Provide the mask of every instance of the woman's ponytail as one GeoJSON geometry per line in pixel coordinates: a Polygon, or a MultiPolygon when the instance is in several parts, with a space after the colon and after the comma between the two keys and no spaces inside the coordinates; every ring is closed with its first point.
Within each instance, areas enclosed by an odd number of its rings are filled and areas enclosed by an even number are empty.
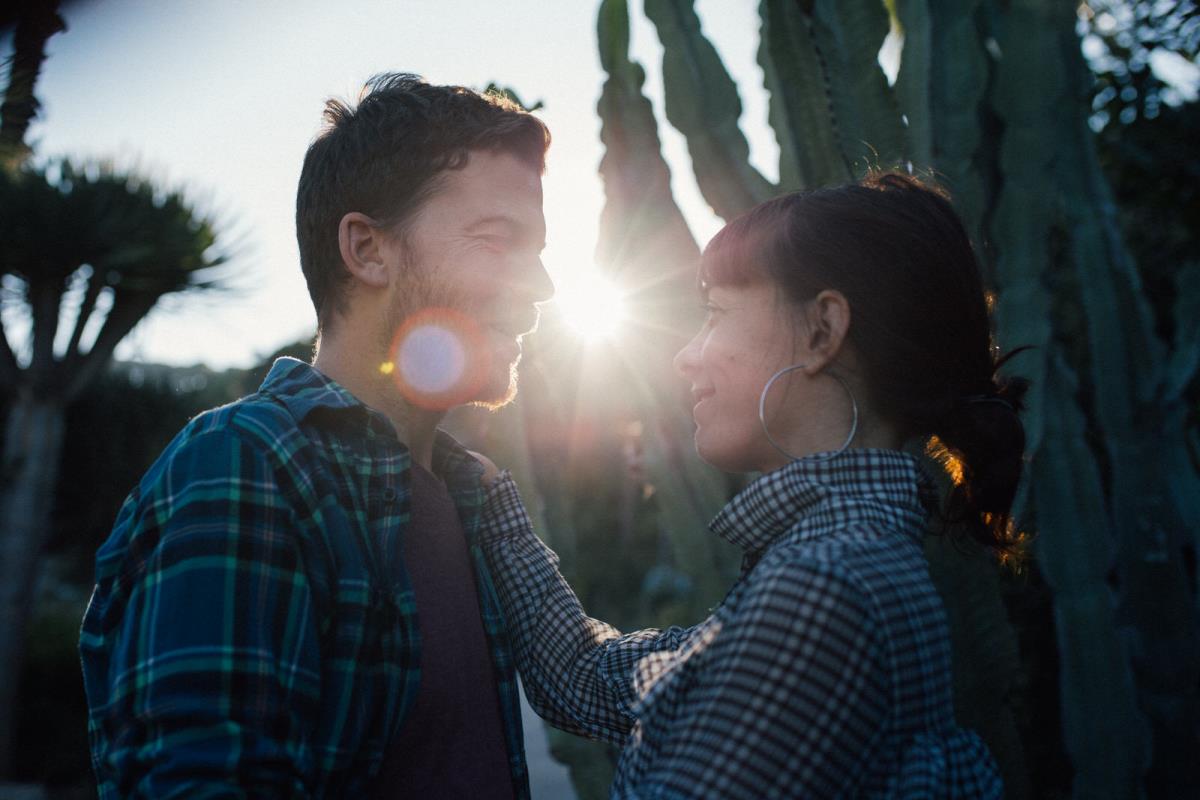
{"type": "Polygon", "coordinates": [[[962,526],[976,541],[1002,554],[1011,552],[1017,543],[1012,530],[1010,515],[1024,465],[1025,433],[1020,416],[1029,382],[1023,377],[993,379],[986,392],[961,396],[933,432],[928,450],[947,470],[954,482],[945,501],[943,519],[947,526],[962,526]]]}

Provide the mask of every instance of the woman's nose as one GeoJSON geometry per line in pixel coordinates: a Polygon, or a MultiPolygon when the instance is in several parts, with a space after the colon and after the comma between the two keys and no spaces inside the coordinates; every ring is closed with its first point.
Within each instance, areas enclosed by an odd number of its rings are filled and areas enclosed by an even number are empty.
{"type": "Polygon", "coordinates": [[[699,348],[698,342],[699,336],[697,335],[684,346],[675,356],[672,363],[675,370],[682,377],[687,378],[694,373],[698,362],[699,348]]]}

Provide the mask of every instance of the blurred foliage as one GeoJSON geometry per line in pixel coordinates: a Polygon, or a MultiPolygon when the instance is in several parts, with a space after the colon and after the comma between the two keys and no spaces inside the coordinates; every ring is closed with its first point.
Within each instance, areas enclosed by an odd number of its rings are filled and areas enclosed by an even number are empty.
{"type": "MultiPolygon", "coordinates": [[[[1154,309],[1155,331],[1163,342],[1175,343],[1178,327],[1176,299],[1181,293],[1180,281],[1189,280],[1197,265],[1196,239],[1200,226],[1200,158],[1194,142],[1200,141],[1200,104],[1196,102],[1200,79],[1200,7],[1192,0],[1164,0],[1134,3],[1123,0],[1094,0],[1081,6],[1080,30],[1084,37],[1083,49],[1095,77],[1090,124],[1098,133],[1099,156],[1117,201],[1124,240],[1136,262],[1146,296],[1154,309]],[[1163,80],[1150,65],[1152,57],[1168,55],[1176,74],[1186,79],[1190,63],[1193,84],[1181,86],[1163,80]]],[[[1194,377],[1189,390],[1193,408],[1200,400],[1194,377]]],[[[1186,318],[1178,334],[1188,336],[1186,318]]]]}
{"type": "Polygon", "coordinates": [[[80,671],[77,645],[79,626],[86,604],[81,600],[55,599],[40,605],[30,627],[26,660],[21,677],[22,690],[18,714],[13,778],[18,781],[44,784],[50,787],[75,787],[93,796],[87,727],[87,706],[80,671]]]}
{"type": "MultiPolygon", "coordinates": [[[[37,167],[19,157],[0,165],[0,393],[8,404],[0,469],[0,649],[9,656],[0,662],[0,777],[13,768],[15,707],[34,582],[46,546],[61,464],[66,411],[106,368],[117,346],[164,296],[187,291],[209,291],[221,285],[228,252],[217,246],[215,226],[178,191],[165,191],[141,177],[103,163],[81,164],[59,159],[37,167]]],[[[9,83],[22,78],[20,70],[10,70],[9,83]]]]}
{"type": "Polygon", "coordinates": [[[1089,0],[1080,5],[1080,31],[1083,37],[1083,51],[1096,78],[1090,123],[1096,131],[1114,123],[1128,125],[1139,119],[1154,119],[1168,107],[1178,107],[1188,100],[1196,100],[1196,86],[1182,88],[1164,80],[1150,67],[1154,58],[1174,61],[1176,70],[1189,62],[1195,75],[1197,55],[1200,50],[1200,7],[1192,0],[1089,0]]]}
{"type": "Polygon", "coordinates": [[[0,8],[0,35],[13,29],[13,53],[6,63],[8,76],[0,111],[0,168],[12,168],[20,165],[32,152],[25,140],[29,126],[38,113],[41,104],[33,92],[46,55],[46,43],[53,35],[67,28],[59,12],[64,4],[61,0],[17,0],[0,8]]]}
{"type": "Polygon", "coordinates": [[[60,159],[42,166],[0,171],[0,302],[11,317],[28,321],[29,331],[23,338],[23,360],[11,348],[18,344],[0,336],[0,376],[6,379],[1,391],[27,391],[38,398],[69,401],[105,366],[116,346],[164,295],[189,290],[209,290],[222,286],[229,251],[216,245],[215,222],[197,210],[180,191],[165,191],[138,175],[101,163],[80,164],[60,159]],[[65,324],[70,335],[61,339],[59,327],[65,324]]]}
{"type": "Polygon", "coordinates": [[[1197,234],[1200,230],[1200,156],[1195,145],[1200,139],[1200,103],[1193,102],[1178,106],[1164,105],[1153,119],[1142,115],[1129,123],[1113,123],[1099,132],[1101,162],[1112,185],[1118,205],[1124,238],[1136,260],[1145,292],[1155,311],[1155,331],[1163,342],[1175,342],[1177,333],[1187,335],[1177,322],[1175,303],[1180,293],[1179,283],[1197,271],[1197,234]]]}

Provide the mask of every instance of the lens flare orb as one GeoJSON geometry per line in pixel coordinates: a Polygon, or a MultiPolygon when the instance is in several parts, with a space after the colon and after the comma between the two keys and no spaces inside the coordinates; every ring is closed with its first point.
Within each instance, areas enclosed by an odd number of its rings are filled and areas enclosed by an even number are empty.
{"type": "Polygon", "coordinates": [[[404,397],[414,405],[431,410],[445,410],[472,400],[479,390],[486,375],[487,357],[478,325],[461,313],[450,309],[433,308],[420,311],[408,317],[396,333],[390,351],[393,367],[380,370],[390,376],[404,397]]]}
{"type": "Polygon", "coordinates": [[[442,394],[449,391],[463,378],[467,361],[467,355],[463,344],[456,332],[436,324],[429,323],[414,327],[400,343],[395,355],[402,379],[410,386],[424,394],[442,394]]]}

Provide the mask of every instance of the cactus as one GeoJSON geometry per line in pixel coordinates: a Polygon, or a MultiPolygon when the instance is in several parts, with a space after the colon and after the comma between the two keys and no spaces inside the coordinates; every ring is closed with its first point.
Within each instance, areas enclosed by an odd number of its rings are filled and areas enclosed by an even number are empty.
{"type": "MultiPolygon", "coordinates": [[[[542,348],[545,339],[570,341],[570,337],[553,337],[554,318],[546,319],[546,331],[533,342],[523,373],[519,423],[497,423],[498,440],[489,444],[520,472],[537,529],[562,557],[561,567],[592,614],[618,624],[644,625],[696,622],[719,600],[737,568],[735,548],[707,532],[706,525],[730,494],[726,478],[697,459],[692,447],[687,387],[673,373],[670,359],[700,323],[700,308],[694,276],[699,250],[671,194],[669,169],[664,161],[652,106],[643,94],[644,70],[629,59],[629,14],[625,0],[603,0],[597,22],[601,63],[608,75],[598,105],[606,153],[599,167],[607,195],[595,261],[628,295],[629,317],[652,322],[653,328],[628,339],[637,348],[626,361],[601,351],[564,353],[562,346],[542,348]],[[688,576],[688,583],[666,581],[668,613],[641,600],[643,585],[617,586],[632,575],[646,582],[653,577],[651,566],[688,576]],[[596,564],[598,549],[620,560],[621,576],[596,564]],[[660,564],[640,563],[634,551],[645,550],[647,531],[660,564]],[[592,432],[588,441],[580,440],[580,430],[592,432]]],[[[553,731],[552,752],[569,767],[579,797],[606,797],[614,762],[606,747],[553,731]]],[[[772,191],[747,165],[741,169],[737,191],[727,191],[731,177],[717,166],[705,181],[730,203],[751,203],[772,191]]],[[[716,131],[704,147],[735,165],[724,153],[732,146],[744,161],[748,149],[743,139],[739,150],[723,137],[739,136],[734,109],[730,129],[716,131]]],[[[719,69],[720,63],[710,46],[707,59],[719,69]]],[[[738,101],[730,80],[727,95],[738,101]]],[[[683,38],[699,33],[680,29],[683,38]]]]}
{"type": "MultiPolygon", "coordinates": [[[[598,264],[628,289],[633,319],[653,320],[656,329],[645,339],[618,381],[627,388],[645,441],[646,479],[657,495],[656,512],[676,563],[700,585],[693,607],[698,616],[719,597],[734,560],[732,552],[706,532],[705,526],[724,501],[728,490],[722,476],[699,461],[692,451],[687,389],[670,368],[670,359],[700,323],[694,271],[700,253],[671,194],[669,171],[661,155],[657,126],[650,103],[642,94],[644,71],[628,58],[628,11],[624,0],[607,0],[601,5],[598,28],[602,64],[609,75],[598,104],[606,153],[600,168],[607,196],[597,254],[598,264]]],[[[744,157],[748,149],[736,126],[737,109],[729,109],[733,115],[729,146],[744,157]]],[[[700,35],[693,13],[675,30],[681,40],[700,35]]],[[[754,173],[747,163],[743,172],[723,175],[723,183],[741,182],[754,173]]],[[[710,44],[700,64],[723,70],[710,44]]],[[[714,148],[714,137],[704,133],[705,147],[714,148]]],[[[660,21],[669,9],[665,5],[658,10],[660,21]]]]}
{"type": "Polygon", "coordinates": [[[852,172],[849,165],[838,155],[838,134],[827,105],[813,100],[828,96],[829,89],[821,64],[821,57],[812,39],[809,20],[796,3],[785,0],[763,0],[760,7],[761,34],[758,58],[770,96],[769,117],[780,147],[780,188],[794,190],[843,182],[850,179],[852,172]]]}
{"type": "MultiPolygon", "coordinates": [[[[1004,346],[1035,345],[1014,368],[1034,379],[1026,416],[1030,478],[1017,503],[1034,529],[1036,562],[1054,593],[1064,742],[1075,769],[1074,794],[1083,797],[1136,797],[1147,791],[1175,796],[1200,782],[1192,760],[1199,717],[1200,639],[1197,629],[1197,584],[1188,580],[1184,550],[1200,548],[1194,521],[1200,513],[1199,436],[1188,425],[1184,395],[1200,368],[1200,278],[1180,271],[1175,342],[1157,340],[1134,265],[1120,241],[1112,199],[1086,126],[1088,82],[1070,6],[1045,0],[762,0],[759,60],[770,96],[770,121],[781,147],[778,186],[770,186],[746,161],[747,145],[736,125],[741,101],[687,0],[646,0],[646,12],[663,43],[667,119],[686,136],[702,194],[726,220],[771,193],[841,183],[872,167],[902,164],[933,170],[950,189],[977,245],[994,291],[997,338],[1004,346]],[[896,85],[889,88],[875,57],[889,24],[905,38],[896,85]]],[[[1006,695],[1018,681],[1014,638],[998,600],[995,574],[970,558],[930,545],[931,571],[951,610],[958,715],[977,724],[1002,764],[1010,797],[1030,793],[1006,695]]],[[[605,125],[606,236],[633,229],[645,217],[669,220],[663,230],[636,234],[649,242],[679,238],[678,210],[669,194],[649,106],[640,94],[641,69],[627,61],[626,4],[607,0],[601,7],[600,45],[609,80],[599,109],[605,125]],[[614,105],[610,87],[635,75],[636,101],[614,105]],[[636,133],[640,146],[613,147],[636,133]]],[[[639,407],[646,414],[669,395],[649,381],[639,407]]],[[[638,251],[643,240],[618,233],[622,251],[638,251]]],[[[656,457],[667,463],[673,433],[665,434],[656,457]]],[[[677,272],[682,259],[662,261],[677,272]]]]}
{"type": "Polygon", "coordinates": [[[878,165],[889,167],[901,163],[907,150],[900,112],[877,60],[878,53],[889,27],[888,18],[879,0],[816,0],[811,15],[811,26],[813,41],[820,54],[829,89],[830,110],[836,121],[840,148],[852,174],[860,174],[868,168],[878,165]]]}
{"type": "Polygon", "coordinates": [[[749,147],[738,126],[741,105],[736,88],[713,47],[704,37],[690,0],[647,0],[644,11],[655,25],[665,49],[663,67],[664,83],[670,86],[665,107],[668,120],[686,136],[697,181],[704,198],[725,218],[773,195],[772,185],[748,163],[749,147]]]}

